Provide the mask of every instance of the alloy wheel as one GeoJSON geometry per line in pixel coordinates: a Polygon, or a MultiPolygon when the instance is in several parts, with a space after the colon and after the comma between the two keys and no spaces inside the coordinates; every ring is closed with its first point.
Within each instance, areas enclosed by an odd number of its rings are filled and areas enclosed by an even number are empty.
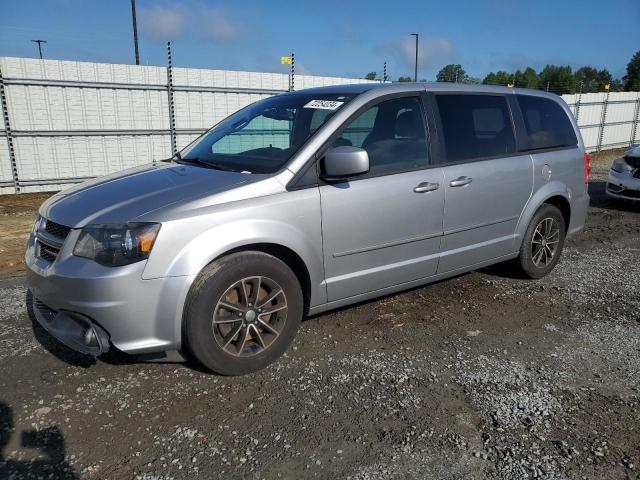
{"type": "Polygon", "coordinates": [[[248,357],[256,355],[269,348],[275,341],[283,330],[286,322],[288,308],[287,301],[284,291],[278,283],[266,276],[256,276],[242,279],[230,286],[218,301],[215,308],[212,321],[213,332],[217,343],[226,353],[238,357],[248,357]]]}
{"type": "Polygon", "coordinates": [[[560,238],[560,226],[558,221],[550,216],[541,220],[536,227],[532,236],[531,245],[532,260],[535,266],[539,268],[545,268],[552,262],[555,257],[560,238]]]}

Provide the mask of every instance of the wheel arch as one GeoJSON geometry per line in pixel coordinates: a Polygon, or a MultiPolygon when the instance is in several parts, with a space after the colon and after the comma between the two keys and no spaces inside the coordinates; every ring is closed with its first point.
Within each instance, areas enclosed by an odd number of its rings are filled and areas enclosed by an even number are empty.
{"type": "Polygon", "coordinates": [[[558,208],[562,214],[564,220],[565,226],[565,235],[569,227],[569,224],[571,216],[571,206],[569,200],[565,197],[561,195],[555,195],[548,198],[542,203],[552,205],[558,208]]]}
{"type": "Polygon", "coordinates": [[[516,230],[514,249],[515,251],[519,250],[525,232],[532,218],[542,205],[549,204],[556,206],[562,213],[565,224],[565,229],[569,229],[569,223],[571,216],[571,193],[567,188],[566,184],[557,181],[553,181],[546,184],[535,192],[525,207],[518,223],[516,230]]]}
{"type": "MultiPolygon", "coordinates": [[[[201,268],[197,275],[194,276],[185,298],[185,305],[189,300],[192,290],[200,274],[212,263],[232,254],[246,252],[259,252],[274,256],[285,263],[294,273],[301,286],[303,297],[303,316],[307,315],[311,304],[312,282],[309,269],[301,256],[291,248],[279,243],[262,241],[260,242],[248,243],[232,247],[220,253],[201,268]]],[[[186,339],[186,308],[182,308],[179,325],[180,339],[181,337],[180,347],[182,351],[187,352],[186,339]]]]}
{"type": "Polygon", "coordinates": [[[244,245],[235,247],[220,254],[209,263],[211,263],[232,254],[244,252],[255,251],[261,252],[272,256],[280,260],[288,266],[296,276],[300,284],[302,291],[304,303],[304,316],[308,313],[310,307],[311,295],[311,279],[308,267],[300,255],[292,249],[288,247],[277,243],[263,242],[251,243],[244,245]]]}

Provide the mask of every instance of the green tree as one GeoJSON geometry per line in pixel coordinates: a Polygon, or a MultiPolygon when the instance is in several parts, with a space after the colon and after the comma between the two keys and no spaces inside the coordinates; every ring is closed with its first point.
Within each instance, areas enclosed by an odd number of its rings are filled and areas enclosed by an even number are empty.
{"type": "Polygon", "coordinates": [[[624,82],[624,91],[640,91],[640,50],[634,54],[627,66],[627,75],[623,78],[624,82]]]}
{"type": "Polygon", "coordinates": [[[513,84],[515,87],[526,88],[530,88],[534,89],[539,87],[539,79],[538,75],[534,69],[528,66],[523,72],[519,70],[516,71],[513,77],[513,84]]]}
{"type": "Polygon", "coordinates": [[[398,82],[412,82],[413,80],[413,78],[409,76],[401,76],[398,78],[398,82]]]}
{"type": "Polygon", "coordinates": [[[619,92],[624,91],[624,82],[620,79],[613,79],[611,82],[610,87],[610,91],[615,92],[619,92]]]}
{"type": "Polygon", "coordinates": [[[505,71],[499,71],[495,73],[491,71],[483,80],[482,84],[493,85],[506,85],[513,84],[514,79],[514,75],[509,73],[505,71]]]}
{"type": "Polygon", "coordinates": [[[611,90],[614,84],[614,80],[611,74],[605,69],[601,69],[603,70],[598,71],[597,77],[598,85],[599,90],[605,90],[605,85],[609,85],[611,90]]]}
{"type": "Polygon", "coordinates": [[[598,92],[598,71],[594,68],[588,66],[584,66],[579,69],[575,72],[575,77],[578,90],[584,93],[598,92]]]}
{"type": "Polygon", "coordinates": [[[466,73],[460,64],[449,64],[442,68],[438,73],[436,77],[436,82],[463,82],[467,79],[466,73]]]}
{"type": "Polygon", "coordinates": [[[375,80],[377,75],[377,72],[370,72],[366,74],[364,78],[367,80],[375,80]]]}
{"type": "Polygon", "coordinates": [[[488,85],[498,85],[497,76],[494,72],[490,72],[490,73],[486,75],[484,79],[482,81],[483,84],[488,85]]]}
{"type": "Polygon", "coordinates": [[[481,84],[482,82],[480,78],[476,77],[467,76],[463,79],[462,83],[473,84],[481,84]]]}
{"type": "Polygon", "coordinates": [[[606,69],[600,70],[587,66],[579,68],[575,73],[575,82],[576,92],[590,93],[604,91],[607,84],[611,85],[613,83],[613,79],[610,73],[606,69]]]}
{"type": "Polygon", "coordinates": [[[540,79],[539,88],[546,89],[558,95],[576,93],[576,80],[570,66],[563,66],[547,65],[540,74],[540,79]]]}

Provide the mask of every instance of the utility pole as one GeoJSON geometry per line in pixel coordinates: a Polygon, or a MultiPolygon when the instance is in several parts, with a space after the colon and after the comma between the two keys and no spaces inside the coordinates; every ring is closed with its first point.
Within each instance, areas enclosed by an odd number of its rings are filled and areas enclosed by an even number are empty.
{"type": "Polygon", "coordinates": [[[410,35],[415,36],[415,67],[414,78],[414,82],[418,82],[418,44],[419,34],[417,33],[413,33],[410,35]]]}
{"type": "Polygon", "coordinates": [[[139,58],[138,35],[137,31],[136,8],[136,0],[131,0],[132,17],[133,29],[134,42],[135,54],[135,61],[136,65],[140,65],[139,58]]]}
{"type": "Polygon", "coordinates": [[[47,43],[47,40],[37,39],[35,40],[30,40],[33,42],[38,44],[39,55],[40,59],[43,59],[42,49],[41,44],[43,43],[47,43]]]}

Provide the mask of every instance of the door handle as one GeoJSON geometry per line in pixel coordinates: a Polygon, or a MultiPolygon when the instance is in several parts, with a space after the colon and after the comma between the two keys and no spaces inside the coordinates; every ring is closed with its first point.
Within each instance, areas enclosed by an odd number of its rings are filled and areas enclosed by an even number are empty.
{"type": "Polygon", "coordinates": [[[439,187],[439,183],[435,183],[423,182],[419,184],[413,189],[414,192],[419,193],[425,193],[437,190],[439,187]]]}
{"type": "Polygon", "coordinates": [[[464,176],[462,176],[454,180],[450,181],[449,185],[452,187],[459,187],[467,185],[471,183],[472,182],[472,178],[464,176]]]}

